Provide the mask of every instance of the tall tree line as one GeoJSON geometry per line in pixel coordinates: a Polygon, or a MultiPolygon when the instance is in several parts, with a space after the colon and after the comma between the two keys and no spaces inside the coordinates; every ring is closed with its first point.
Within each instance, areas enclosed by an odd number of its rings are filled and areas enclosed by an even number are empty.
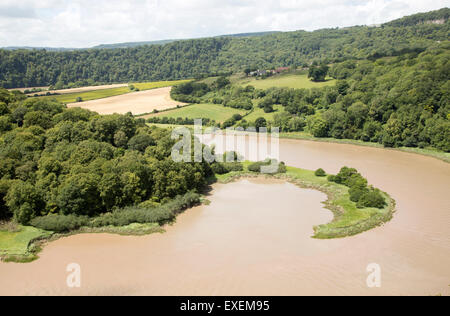
{"type": "Polygon", "coordinates": [[[257,37],[225,37],[179,41],[163,45],[157,45],[120,49],[96,49],[56,52],[41,50],[18,50],[14,51],[0,50],[0,87],[11,88],[53,85],[66,85],[89,79],[99,83],[104,83],[191,78],[203,74],[227,71],[242,71],[247,68],[269,68],[283,66],[307,66],[313,62],[330,63],[339,62],[349,59],[374,59],[386,56],[395,56],[410,52],[421,52],[439,42],[448,40],[450,31],[448,20],[449,8],[405,18],[377,27],[358,26],[340,29],[326,29],[313,32],[300,31],[284,33],[278,33],[257,37]],[[436,20],[444,20],[444,24],[432,24],[436,20]]]}

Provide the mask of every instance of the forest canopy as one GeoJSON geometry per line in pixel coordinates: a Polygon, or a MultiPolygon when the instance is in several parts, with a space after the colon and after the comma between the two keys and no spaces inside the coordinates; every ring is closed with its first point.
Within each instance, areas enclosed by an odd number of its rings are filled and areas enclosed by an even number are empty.
{"type": "MultiPolygon", "coordinates": [[[[0,89],[0,218],[13,218],[23,224],[27,224],[35,218],[51,214],[57,214],[61,216],[85,216],[92,217],[133,206],[137,207],[152,208],[161,216],[153,214],[154,218],[165,218],[166,202],[177,201],[176,205],[184,206],[199,198],[184,195],[203,189],[208,179],[213,173],[208,163],[175,163],[171,157],[171,150],[176,141],[171,139],[171,131],[146,126],[145,121],[136,119],[131,115],[115,115],[101,116],[96,113],[78,108],[68,109],[60,103],[46,99],[25,99],[23,95],[0,89]]],[[[123,212],[122,221],[127,217],[134,216],[138,219],[143,217],[138,209],[130,212],[123,212]]],[[[58,217],[62,221],[66,221],[65,217],[58,217]]],[[[118,219],[111,217],[110,222],[118,219]]]]}

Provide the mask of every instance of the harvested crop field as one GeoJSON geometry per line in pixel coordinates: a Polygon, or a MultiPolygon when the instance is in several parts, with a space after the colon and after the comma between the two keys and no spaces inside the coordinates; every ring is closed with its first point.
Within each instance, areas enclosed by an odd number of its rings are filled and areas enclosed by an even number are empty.
{"type": "Polygon", "coordinates": [[[84,102],[68,104],[69,108],[79,107],[91,110],[103,115],[118,113],[119,114],[125,114],[130,112],[134,115],[144,114],[153,112],[155,110],[161,111],[175,108],[179,105],[183,106],[186,104],[172,100],[170,96],[171,87],[165,87],[146,91],[130,93],[112,97],[101,99],[84,102]]]}
{"type": "Polygon", "coordinates": [[[77,88],[65,89],[58,90],[44,91],[36,93],[31,93],[31,95],[36,95],[34,94],[40,95],[44,95],[48,92],[60,94],[68,94],[85,92],[99,90],[111,89],[115,88],[126,87],[129,85],[125,83],[126,84],[112,84],[108,85],[90,86],[77,88]]]}

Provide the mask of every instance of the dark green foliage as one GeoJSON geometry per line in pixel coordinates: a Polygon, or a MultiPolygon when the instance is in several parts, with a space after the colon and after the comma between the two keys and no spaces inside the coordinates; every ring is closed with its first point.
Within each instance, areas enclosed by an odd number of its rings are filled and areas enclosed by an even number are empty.
{"type": "Polygon", "coordinates": [[[5,198],[8,192],[9,188],[9,181],[7,180],[0,180],[0,219],[4,219],[8,218],[12,215],[8,207],[6,206],[4,198],[5,198]]]}
{"type": "Polygon", "coordinates": [[[182,102],[191,103],[198,103],[200,97],[204,96],[209,90],[209,86],[203,83],[191,82],[186,83],[177,85],[171,89],[171,97],[175,100],[182,102]]]}
{"type": "Polygon", "coordinates": [[[267,160],[253,163],[247,167],[249,171],[258,173],[262,172],[262,167],[265,166],[275,165],[278,164],[278,169],[272,174],[285,173],[288,171],[284,162],[279,162],[279,164],[276,160],[272,160],[268,159],[267,160]]]}
{"type": "Polygon", "coordinates": [[[0,89],[0,94],[3,100],[8,102],[6,114],[0,117],[2,129],[0,135],[0,217],[14,217],[20,224],[29,224],[34,218],[51,214],[70,216],[58,218],[54,217],[47,220],[57,230],[71,222],[71,216],[84,216],[91,217],[110,212],[115,209],[136,205],[149,200],[157,203],[169,201],[179,195],[183,195],[190,191],[203,189],[212,173],[210,165],[206,163],[176,163],[172,161],[171,150],[176,141],[171,139],[170,131],[148,127],[142,121],[134,119],[132,115],[113,115],[101,116],[82,109],[67,109],[59,103],[46,99],[32,99],[24,100],[0,89]]]}
{"type": "Polygon", "coordinates": [[[267,126],[267,122],[265,118],[261,117],[255,120],[255,127],[257,131],[261,131],[262,128],[266,128],[267,126]]]}
{"type": "Polygon", "coordinates": [[[88,225],[90,219],[86,216],[70,215],[57,215],[53,214],[42,217],[36,217],[29,223],[33,226],[41,229],[58,233],[67,232],[75,230],[88,225]]]}
{"type": "Polygon", "coordinates": [[[308,78],[311,78],[312,81],[318,82],[325,81],[325,79],[328,73],[329,69],[330,68],[326,65],[322,65],[320,66],[311,66],[309,70],[308,78]]]}
{"type": "Polygon", "coordinates": [[[216,174],[222,175],[227,173],[234,172],[243,171],[243,169],[244,169],[242,164],[237,162],[230,162],[222,163],[216,162],[211,165],[212,171],[216,174]]]}
{"type": "Polygon", "coordinates": [[[321,168],[315,171],[315,175],[318,177],[326,177],[327,173],[326,175],[326,172],[321,168]]]}
{"type": "Polygon", "coordinates": [[[177,196],[171,201],[163,205],[151,208],[133,207],[128,207],[96,217],[90,218],[86,216],[72,215],[49,215],[35,218],[31,221],[31,225],[41,229],[60,233],[72,231],[84,227],[89,227],[96,228],[108,226],[125,226],[134,223],[138,223],[142,224],[149,223],[154,223],[163,224],[174,219],[176,215],[184,210],[200,203],[200,194],[189,192],[182,196],[177,196]]]}
{"type": "Polygon", "coordinates": [[[264,112],[266,113],[270,113],[274,112],[274,110],[273,105],[268,105],[264,106],[264,112]]]}
{"type": "Polygon", "coordinates": [[[371,188],[369,191],[362,195],[360,199],[357,204],[358,208],[372,207],[381,209],[382,208],[386,206],[386,202],[380,191],[376,189],[371,188]]]}
{"type": "Polygon", "coordinates": [[[382,194],[379,190],[369,186],[367,181],[356,169],[345,167],[343,167],[337,176],[330,175],[328,178],[329,181],[344,185],[349,187],[350,200],[357,203],[357,207],[362,208],[378,208],[383,209],[386,205],[386,201],[382,194]]]}
{"type": "Polygon", "coordinates": [[[146,134],[139,134],[134,136],[129,140],[128,144],[128,148],[131,150],[136,150],[141,152],[145,152],[146,148],[150,146],[154,146],[155,145],[155,141],[154,140],[150,135],[146,134]]]}

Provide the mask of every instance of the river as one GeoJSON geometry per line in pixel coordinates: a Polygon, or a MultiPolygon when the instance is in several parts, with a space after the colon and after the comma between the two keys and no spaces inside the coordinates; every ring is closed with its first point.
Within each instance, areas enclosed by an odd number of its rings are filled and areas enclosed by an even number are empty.
{"type": "Polygon", "coordinates": [[[291,184],[279,181],[255,180],[241,180],[233,184],[215,184],[209,198],[212,204],[194,208],[179,216],[175,225],[166,228],[166,233],[140,237],[127,237],[105,234],[89,234],[67,237],[48,244],[40,255],[39,260],[29,264],[0,263],[0,294],[46,295],[50,294],[75,295],[357,295],[450,295],[450,164],[429,157],[397,151],[351,145],[294,140],[280,140],[280,157],[288,165],[312,170],[323,168],[330,173],[336,173],[343,165],[355,167],[375,186],[389,193],[397,202],[397,211],[393,220],[384,226],[353,237],[331,240],[314,240],[312,226],[329,222],[333,215],[321,204],[327,197],[318,191],[301,189],[291,184]],[[76,263],[81,267],[81,287],[72,289],[66,286],[67,264],[76,263]],[[373,262],[380,267],[381,287],[369,288],[366,281],[369,275],[366,269],[373,262]]]}

